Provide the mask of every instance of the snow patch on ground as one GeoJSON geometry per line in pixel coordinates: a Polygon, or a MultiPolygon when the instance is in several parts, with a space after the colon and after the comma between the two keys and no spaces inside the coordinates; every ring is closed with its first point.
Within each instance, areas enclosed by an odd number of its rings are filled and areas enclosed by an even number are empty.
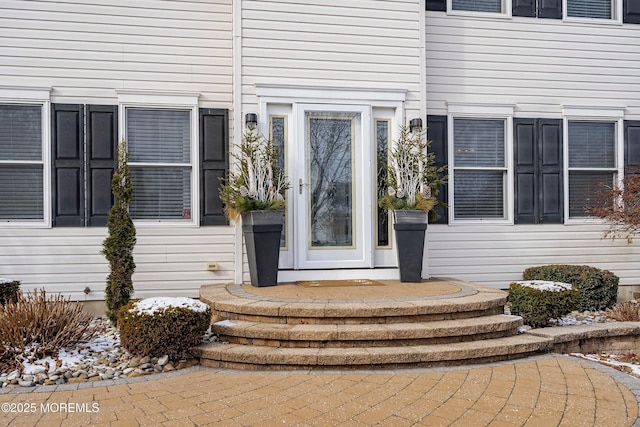
{"type": "Polygon", "coordinates": [[[522,286],[533,288],[543,291],[552,291],[556,292],[568,290],[572,289],[573,285],[568,283],[547,281],[539,280],[532,280],[528,281],[520,281],[514,282],[522,286]]]}
{"type": "Polygon", "coordinates": [[[600,363],[613,367],[617,369],[635,376],[640,378],[640,365],[632,363],[622,361],[618,360],[619,356],[615,355],[588,354],[576,353],[570,353],[570,356],[576,357],[600,363]]]}
{"type": "Polygon", "coordinates": [[[214,325],[219,326],[234,326],[235,324],[229,320],[225,320],[221,321],[214,323],[214,325]]]}
{"type": "Polygon", "coordinates": [[[177,308],[187,308],[196,312],[204,312],[208,309],[208,305],[199,301],[190,298],[180,297],[152,297],[154,298],[149,298],[136,302],[130,312],[141,314],[152,314],[164,311],[168,308],[174,307],[177,308]]]}
{"type": "Polygon", "coordinates": [[[71,368],[82,363],[93,363],[100,359],[106,359],[117,356],[120,352],[120,342],[118,334],[112,335],[100,335],[86,343],[79,343],[69,347],[59,350],[56,357],[47,357],[35,360],[31,360],[28,356],[31,352],[27,350],[22,358],[22,364],[24,368],[24,374],[34,374],[52,371],[59,367],[66,368],[71,368]]]}

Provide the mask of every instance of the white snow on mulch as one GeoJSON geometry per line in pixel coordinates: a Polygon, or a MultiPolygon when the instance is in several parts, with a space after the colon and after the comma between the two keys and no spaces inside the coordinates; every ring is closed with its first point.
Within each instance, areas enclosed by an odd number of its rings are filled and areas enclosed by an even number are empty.
{"type": "Polygon", "coordinates": [[[202,302],[190,298],[180,297],[153,297],[138,301],[130,311],[132,313],[137,311],[138,314],[152,314],[164,311],[168,308],[174,307],[179,308],[187,308],[196,312],[203,312],[207,310],[208,305],[202,302]]]}
{"type": "MultiPolygon", "coordinates": [[[[59,350],[56,358],[48,357],[35,360],[30,362],[26,356],[21,357],[24,368],[24,374],[36,374],[40,372],[53,371],[56,367],[71,368],[82,363],[93,363],[100,358],[107,358],[118,355],[121,352],[120,347],[120,342],[118,334],[108,335],[101,334],[86,343],[78,343],[68,348],[59,350]]],[[[28,355],[32,353],[27,348],[24,354],[28,355]]]]}
{"type": "Polygon", "coordinates": [[[568,290],[572,289],[573,285],[568,283],[557,282],[538,280],[532,280],[528,281],[520,281],[514,282],[522,286],[538,289],[542,291],[555,291],[553,292],[568,290]]]}
{"type": "Polygon", "coordinates": [[[616,355],[606,355],[590,354],[574,353],[570,353],[570,356],[577,357],[596,362],[604,364],[618,369],[628,373],[637,377],[640,377],[640,366],[636,364],[616,360],[616,355]]]}

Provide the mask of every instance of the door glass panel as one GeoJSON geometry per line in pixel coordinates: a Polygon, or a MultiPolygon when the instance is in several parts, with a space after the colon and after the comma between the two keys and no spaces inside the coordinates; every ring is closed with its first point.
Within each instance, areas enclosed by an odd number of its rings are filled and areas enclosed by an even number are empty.
{"type": "Polygon", "coordinates": [[[308,169],[310,229],[310,249],[344,247],[353,247],[354,237],[353,172],[355,120],[359,113],[315,112],[306,112],[307,131],[308,169]]]}
{"type": "MultiPolygon", "coordinates": [[[[389,128],[390,120],[375,119],[375,123],[377,160],[377,189],[378,201],[384,196],[386,189],[385,180],[386,182],[386,169],[388,162],[388,150],[389,128]]],[[[390,245],[389,238],[389,230],[390,226],[389,219],[389,213],[385,210],[379,207],[376,202],[377,210],[377,240],[376,245],[379,247],[387,247],[390,245]]]]}
{"type": "MultiPolygon", "coordinates": [[[[286,132],[286,116],[274,115],[270,115],[270,134],[274,148],[278,150],[278,155],[276,161],[277,166],[288,176],[290,176],[286,168],[285,158],[286,142],[287,133],[286,132]]],[[[282,231],[280,246],[283,250],[287,250],[287,237],[286,233],[287,227],[285,226],[282,231]]],[[[287,220],[285,211],[285,225],[287,220]]]]}

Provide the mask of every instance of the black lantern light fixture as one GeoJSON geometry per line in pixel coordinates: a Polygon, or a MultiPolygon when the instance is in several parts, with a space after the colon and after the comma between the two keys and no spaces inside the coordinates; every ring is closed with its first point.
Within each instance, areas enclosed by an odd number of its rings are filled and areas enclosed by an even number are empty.
{"type": "Polygon", "coordinates": [[[422,119],[420,118],[415,118],[410,120],[410,126],[409,124],[410,132],[412,133],[416,132],[420,132],[422,129],[422,119]]]}
{"type": "Polygon", "coordinates": [[[245,116],[245,125],[248,129],[252,130],[256,128],[258,123],[258,118],[257,114],[253,113],[247,113],[245,116]]]}

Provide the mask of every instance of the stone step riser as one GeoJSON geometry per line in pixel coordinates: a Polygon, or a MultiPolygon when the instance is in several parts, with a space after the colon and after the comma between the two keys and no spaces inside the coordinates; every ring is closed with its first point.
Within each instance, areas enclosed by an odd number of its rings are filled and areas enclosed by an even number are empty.
{"type": "Polygon", "coordinates": [[[224,320],[241,320],[262,323],[303,325],[307,324],[312,325],[338,325],[342,324],[351,325],[381,324],[402,323],[416,323],[475,318],[496,315],[504,313],[504,306],[501,305],[482,310],[410,315],[386,316],[356,317],[300,317],[286,316],[252,315],[226,311],[212,310],[213,322],[224,320]]]}
{"type": "Polygon", "coordinates": [[[252,345],[289,348],[352,348],[385,347],[410,346],[444,344],[501,338],[511,336],[517,333],[517,328],[502,331],[474,334],[476,335],[449,336],[433,338],[415,339],[364,340],[320,341],[287,341],[251,338],[223,335],[219,335],[220,341],[232,344],[252,345]]]}
{"type": "Polygon", "coordinates": [[[306,370],[304,371],[335,370],[343,371],[348,370],[383,370],[406,369],[431,368],[458,366],[489,363],[521,359],[541,354],[541,351],[533,351],[531,352],[481,357],[472,359],[446,360],[438,360],[421,362],[403,363],[383,363],[356,365],[351,364],[343,365],[299,365],[289,364],[285,365],[275,364],[255,364],[239,362],[223,361],[201,358],[199,363],[203,366],[222,369],[230,369],[250,371],[289,371],[306,370]]]}
{"type": "Polygon", "coordinates": [[[356,325],[305,325],[271,324],[236,320],[216,323],[212,324],[212,331],[224,342],[248,345],[256,345],[297,348],[311,347],[318,348],[324,347],[341,348],[421,345],[490,339],[516,335],[518,329],[522,324],[522,318],[515,316],[496,315],[479,318],[452,320],[436,322],[376,324],[356,325]]]}
{"type": "Polygon", "coordinates": [[[250,370],[252,365],[268,368],[285,369],[289,368],[302,369],[328,368],[332,369],[382,367],[400,366],[405,367],[434,366],[439,363],[451,365],[501,360],[524,357],[550,350],[553,344],[551,339],[524,335],[480,341],[461,342],[435,345],[398,347],[375,347],[342,349],[324,348],[273,348],[262,346],[252,346],[229,344],[215,344],[199,347],[195,349],[204,364],[222,366],[226,364],[246,365],[250,370]]]}

